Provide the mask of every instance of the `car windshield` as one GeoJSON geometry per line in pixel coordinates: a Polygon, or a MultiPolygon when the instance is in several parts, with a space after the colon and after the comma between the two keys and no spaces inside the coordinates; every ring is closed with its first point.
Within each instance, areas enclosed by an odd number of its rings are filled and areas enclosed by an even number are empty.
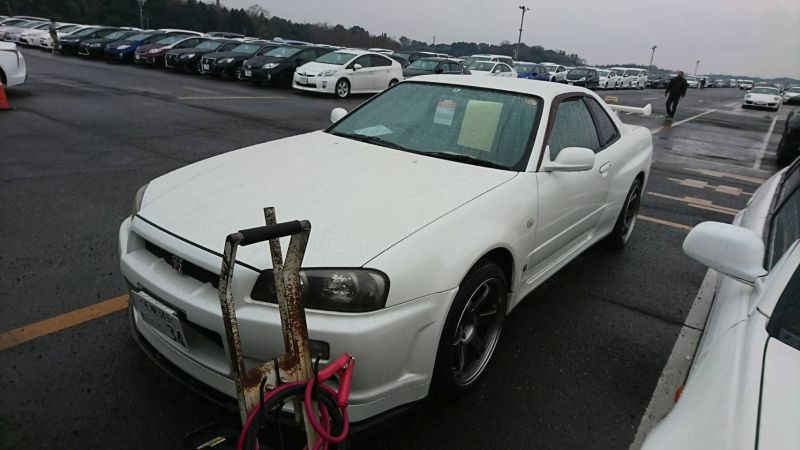
{"type": "Polygon", "coordinates": [[[178,42],[186,38],[186,36],[171,36],[157,41],[156,44],[163,45],[170,45],[178,42]]]}
{"type": "Polygon", "coordinates": [[[19,25],[20,28],[34,28],[43,25],[47,25],[45,22],[44,24],[41,22],[30,22],[23,25],[19,25]]]}
{"type": "Polygon", "coordinates": [[[534,69],[535,65],[533,64],[524,64],[518,63],[513,66],[516,71],[519,72],[532,72],[534,69]]]}
{"type": "Polygon", "coordinates": [[[484,61],[477,61],[479,62],[475,62],[469,66],[468,65],[468,69],[478,71],[491,71],[495,65],[495,63],[494,62],[484,61]]]}
{"type": "Polygon", "coordinates": [[[408,67],[409,69],[413,69],[427,71],[434,71],[438,65],[438,60],[423,59],[419,59],[412,63],[408,67]]]}
{"type": "Polygon", "coordinates": [[[789,91],[786,92],[796,93],[800,93],[800,87],[793,87],[787,90],[789,91]]]}
{"type": "Polygon", "coordinates": [[[750,91],[750,93],[759,94],[766,94],[777,95],[779,92],[779,90],[775,88],[763,87],[756,87],[750,91]]]}
{"type": "Polygon", "coordinates": [[[148,38],[152,36],[152,34],[150,33],[138,33],[140,34],[135,34],[126,38],[126,40],[133,41],[140,41],[148,38]]]}
{"type": "Polygon", "coordinates": [[[530,143],[540,110],[540,100],[536,97],[515,93],[444,84],[407,82],[400,84],[362,106],[327,131],[333,134],[400,150],[487,167],[518,170],[525,165],[530,143]]]}
{"type": "Polygon", "coordinates": [[[471,56],[464,61],[464,67],[468,67],[472,64],[478,61],[487,61],[491,59],[492,58],[487,57],[475,56],[471,56]]]}
{"type": "Polygon", "coordinates": [[[297,53],[302,49],[294,47],[278,47],[280,48],[275,48],[265,53],[265,56],[269,56],[279,58],[286,58],[291,56],[297,53]]]}
{"type": "Polygon", "coordinates": [[[86,36],[92,33],[97,30],[94,28],[88,28],[73,33],[71,36],[74,37],[79,37],[86,36]]]}
{"type": "Polygon", "coordinates": [[[261,44],[254,44],[246,43],[237,46],[231,50],[231,52],[242,53],[246,54],[251,55],[255,54],[262,46],[261,44]]]}
{"type": "Polygon", "coordinates": [[[314,61],[321,63],[336,65],[343,65],[347,63],[357,56],[356,54],[344,52],[340,52],[331,52],[319,57],[314,61]]]}
{"type": "Polygon", "coordinates": [[[545,66],[549,72],[554,72],[557,70],[557,66],[555,65],[550,64],[546,64],[545,66]]]}
{"type": "Polygon", "coordinates": [[[210,41],[205,41],[199,44],[196,48],[206,50],[210,50],[212,51],[218,49],[223,43],[218,41],[208,40],[210,41]]]}
{"type": "Polygon", "coordinates": [[[408,60],[410,56],[410,54],[405,52],[396,52],[392,54],[392,56],[401,58],[402,59],[408,60]]]}
{"type": "Polygon", "coordinates": [[[106,39],[112,40],[116,40],[121,39],[125,36],[127,32],[123,31],[118,31],[110,34],[106,36],[106,39]]]}
{"type": "Polygon", "coordinates": [[[573,69],[568,72],[568,75],[573,76],[586,76],[590,73],[588,69],[573,69]]]}

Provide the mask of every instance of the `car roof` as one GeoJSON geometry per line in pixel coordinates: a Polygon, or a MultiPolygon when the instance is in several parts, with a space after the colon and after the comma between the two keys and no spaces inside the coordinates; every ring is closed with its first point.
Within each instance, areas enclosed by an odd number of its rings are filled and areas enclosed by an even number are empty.
{"type": "Polygon", "coordinates": [[[493,89],[537,96],[542,98],[547,101],[552,99],[556,96],[563,94],[577,92],[591,92],[582,88],[560,83],[533,83],[526,79],[514,78],[488,77],[475,77],[459,75],[422,75],[403,82],[424,82],[455,85],[478,88],[493,89]]]}

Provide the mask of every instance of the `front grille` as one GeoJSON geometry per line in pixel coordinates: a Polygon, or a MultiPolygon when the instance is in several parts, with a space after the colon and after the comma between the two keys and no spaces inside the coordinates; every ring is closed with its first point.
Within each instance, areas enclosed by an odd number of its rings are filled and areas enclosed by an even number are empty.
{"type": "Polygon", "coordinates": [[[202,64],[207,65],[208,65],[210,69],[213,69],[215,65],[216,59],[214,58],[208,58],[204,57],[203,59],[202,57],[202,64]]]}
{"type": "Polygon", "coordinates": [[[168,54],[165,59],[165,66],[168,67],[174,67],[177,61],[178,57],[177,55],[173,54],[168,54]]]}
{"type": "Polygon", "coordinates": [[[168,251],[157,246],[149,241],[145,241],[145,248],[154,255],[162,259],[168,264],[172,266],[176,271],[195,279],[203,283],[208,283],[217,289],[219,285],[219,275],[198,266],[168,251]]]}

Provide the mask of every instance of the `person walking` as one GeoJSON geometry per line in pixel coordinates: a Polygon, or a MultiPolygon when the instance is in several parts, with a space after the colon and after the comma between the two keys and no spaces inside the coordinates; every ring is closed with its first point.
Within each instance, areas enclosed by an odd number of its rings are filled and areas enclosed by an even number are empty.
{"type": "Polygon", "coordinates": [[[684,76],[684,71],[679,71],[676,77],[672,78],[666,86],[665,95],[667,98],[666,104],[667,114],[667,120],[673,120],[679,100],[686,95],[688,84],[684,76]]]}
{"type": "Polygon", "coordinates": [[[53,43],[53,48],[52,53],[55,54],[59,51],[59,41],[57,31],[57,25],[55,19],[51,17],[48,30],[53,43]]]}

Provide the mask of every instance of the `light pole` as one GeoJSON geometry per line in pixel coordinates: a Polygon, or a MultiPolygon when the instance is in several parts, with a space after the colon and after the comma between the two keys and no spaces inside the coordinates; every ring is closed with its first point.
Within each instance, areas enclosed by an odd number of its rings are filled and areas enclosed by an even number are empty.
{"type": "Polygon", "coordinates": [[[654,55],[656,48],[657,50],[657,45],[653,45],[651,49],[652,49],[651,57],[649,66],[647,67],[652,68],[653,64],[654,55]]]}
{"type": "Polygon", "coordinates": [[[526,12],[530,10],[531,9],[523,5],[520,5],[519,8],[522,12],[521,22],[520,25],[518,41],[516,46],[514,58],[515,60],[518,59],[519,52],[519,48],[521,41],[521,37],[523,29],[524,17],[526,12]]]}
{"type": "Polygon", "coordinates": [[[702,60],[697,60],[696,63],[696,65],[694,73],[695,77],[697,74],[699,65],[701,61],[702,60]]]}
{"type": "Polygon", "coordinates": [[[148,0],[137,0],[138,8],[139,6],[140,18],[140,26],[143,30],[144,29],[143,10],[144,6],[147,1],[148,0]]]}

